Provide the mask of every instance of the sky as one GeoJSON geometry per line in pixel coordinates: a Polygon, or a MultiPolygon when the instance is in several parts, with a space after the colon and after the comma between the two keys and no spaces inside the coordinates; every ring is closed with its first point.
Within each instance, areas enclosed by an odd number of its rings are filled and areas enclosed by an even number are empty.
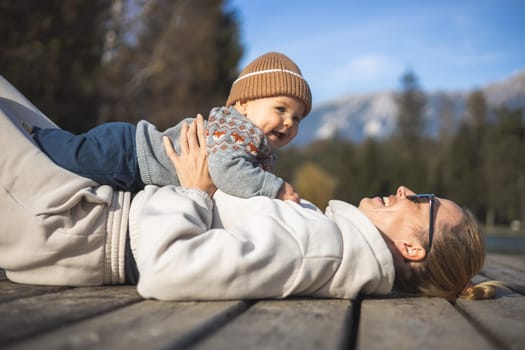
{"type": "Polygon", "coordinates": [[[260,55],[269,51],[283,52],[297,63],[312,89],[314,106],[352,94],[360,94],[400,88],[400,76],[408,70],[414,71],[419,80],[420,86],[426,91],[446,90],[457,91],[474,89],[509,77],[525,69],[525,0],[353,0],[229,0],[226,5],[237,12],[244,55],[240,62],[241,68],[260,55]]]}

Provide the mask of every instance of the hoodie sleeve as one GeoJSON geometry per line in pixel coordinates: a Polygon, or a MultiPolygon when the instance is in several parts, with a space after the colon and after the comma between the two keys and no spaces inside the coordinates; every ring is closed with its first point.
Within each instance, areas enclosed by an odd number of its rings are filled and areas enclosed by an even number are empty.
{"type": "MultiPolygon", "coordinates": [[[[143,297],[164,300],[218,300],[262,298],[281,298],[317,289],[332,275],[340,260],[333,255],[335,248],[329,235],[324,234],[321,241],[314,243],[308,231],[325,232],[329,220],[315,220],[316,226],[293,213],[299,206],[290,206],[286,217],[296,216],[298,225],[294,225],[278,216],[259,211],[256,215],[227,228],[210,228],[213,211],[212,201],[202,192],[170,186],[163,187],[148,186],[134,198],[130,216],[130,235],[139,273],[138,292],[143,297]]],[[[263,197],[255,197],[267,199],[259,208],[267,208],[273,205],[282,206],[287,203],[263,197]]],[[[316,212],[309,210],[307,215],[320,216],[316,212]]],[[[255,208],[246,203],[245,207],[255,208]]]]}
{"type": "Polygon", "coordinates": [[[139,273],[138,292],[143,297],[164,300],[211,300],[238,299],[264,297],[283,297],[292,288],[294,280],[302,264],[302,257],[295,241],[288,235],[284,234],[270,217],[252,223],[227,230],[223,229],[210,229],[213,205],[208,196],[197,191],[168,186],[159,188],[155,186],[149,186],[134,199],[130,229],[135,245],[134,250],[139,273]],[[139,208],[135,205],[137,201],[142,203],[139,208]]]}
{"type": "Polygon", "coordinates": [[[210,174],[216,186],[226,193],[243,198],[248,198],[254,196],[264,196],[276,199],[278,193],[284,182],[283,179],[271,173],[273,154],[262,131],[248,121],[236,116],[227,109],[222,109],[212,113],[209,119],[207,141],[209,157],[209,168],[210,174]]]}

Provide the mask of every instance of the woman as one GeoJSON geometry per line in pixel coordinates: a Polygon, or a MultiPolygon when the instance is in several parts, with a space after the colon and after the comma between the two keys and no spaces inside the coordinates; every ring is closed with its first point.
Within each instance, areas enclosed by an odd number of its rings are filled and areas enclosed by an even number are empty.
{"type": "Polygon", "coordinates": [[[281,298],[293,295],[342,298],[354,298],[359,294],[386,294],[394,287],[401,291],[454,299],[470,293],[476,298],[491,296],[491,286],[470,286],[470,279],[482,267],[484,252],[483,238],[472,216],[449,200],[417,195],[403,186],[389,198],[364,198],[358,208],[340,201],[332,201],[324,214],[307,203],[299,204],[262,197],[242,199],[217,192],[208,175],[202,118],[184,129],[181,139],[181,155],[176,155],[168,141],[164,145],[176,168],[183,187],[148,187],[132,199],[129,193],[114,190],[68,172],[56,166],[37,148],[21,126],[21,121],[30,119],[32,125],[50,126],[50,122],[6,81],[0,81],[0,137],[9,150],[0,154],[2,194],[0,198],[0,264],[9,279],[20,283],[62,285],[94,285],[138,282],[138,291],[143,297],[170,300],[281,298]]]}

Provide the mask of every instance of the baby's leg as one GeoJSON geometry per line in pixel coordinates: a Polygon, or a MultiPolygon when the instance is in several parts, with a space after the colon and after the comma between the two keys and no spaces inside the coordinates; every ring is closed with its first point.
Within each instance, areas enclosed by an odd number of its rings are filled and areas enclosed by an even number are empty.
{"type": "Polygon", "coordinates": [[[61,129],[46,129],[34,128],[33,133],[33,138],[43,151],[58,165],[79,175],[92,179],[100,184],[109,185],[115,188],[127,191],[137,192],[144,187],[140,177],[136,153],[135,140],[136,126],[128,123],[116,122],[102,124],[82,134],[76,135],[61,129]]]}

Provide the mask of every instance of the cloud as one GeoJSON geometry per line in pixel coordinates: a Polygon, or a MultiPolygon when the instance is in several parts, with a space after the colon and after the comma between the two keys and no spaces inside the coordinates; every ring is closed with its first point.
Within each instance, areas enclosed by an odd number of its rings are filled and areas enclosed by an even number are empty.
{"type": "Polygon", "coordinates": [[[379,85],[384,85],[386,81],[390,81],[395,82],[399,73],[402,69],[400,65],[391,60],[384,55],[372,53],[358,56],[342,64],[337,68],[332,70],[331,74],[331,83],[337,86],[355,87],[358,90],[366,90],[373,89],[379,85]]]}
{"type": "Polygon", "coordinates": [[[334,72],[334,78],[337,80],[347,80],[348,78],[365,80],[372,79],[376,79],[382,75],[387,70],[388,64],[386,58],[377,54],[368,54],[366,55],[358,56],[342,66],[342,67],[334,72]]]}

